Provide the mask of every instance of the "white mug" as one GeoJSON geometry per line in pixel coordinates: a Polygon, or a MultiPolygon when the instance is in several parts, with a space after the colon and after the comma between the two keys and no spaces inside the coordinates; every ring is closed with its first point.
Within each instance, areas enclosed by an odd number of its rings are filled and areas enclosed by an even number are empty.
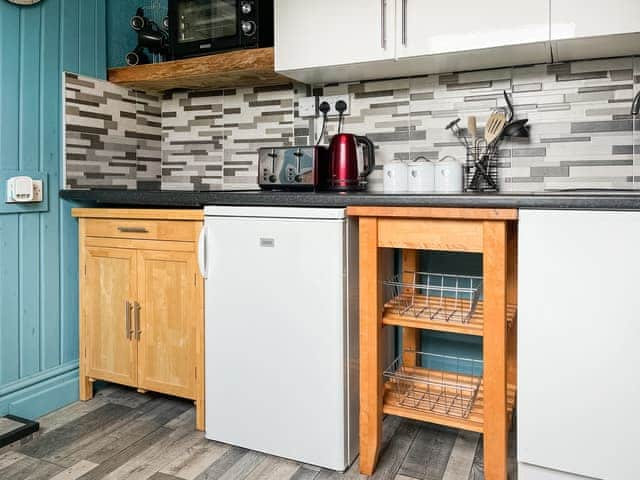
{"type": "Polygon", "coordinates": [[[385,193],[395,193],[406,192],[408,187],[408,169],[407,164],[401,161],[396,160],[391,162],[384,164],[383,171],[383,189],[385,193]]]}
{"type": "Polygon", "coordinates": [[[435,165],[423,156],[417,158],[412,162],[408,164],[408,191],[414,193],[430,193],[434,191],[435,173],[435,165]]]}
{"type": "Polygon", "coordinates": [[[442,158],[435,166],[435,191],[439,193],[462,193],[463,189],[463,164],[453,157],[448,155],[442,158]]]}

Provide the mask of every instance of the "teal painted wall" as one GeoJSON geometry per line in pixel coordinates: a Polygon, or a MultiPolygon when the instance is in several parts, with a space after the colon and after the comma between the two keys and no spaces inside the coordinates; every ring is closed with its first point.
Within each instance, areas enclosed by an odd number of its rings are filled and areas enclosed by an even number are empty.
{"type": "Polygon", "coordinates": [[[44,211],[0,212],[0,416],[8,413],[33,418],[77,399],[78,325],[77,278],[77,223],[70,215],[71,203],[59,199],[58,190],[61,185],[61,78],[64,70],[102,78],[106,72],[106,0],[45,0],[35,7],[19,7],[0,0],[0,181],[4,181],[11,171],[36,171],[48,177],[48,209],[44,211]]]}
{"type": "Polygon", "coordinates": [[[166,12],[168,0],[106,0],[107,22],[107,61],[109,67],[125,66],[125,55],[135,47],[137,42],[137,34],[130,28],[129,23],[130,18],[134,15],[137,8],[141,6],[144,8],[154,4],[157,5],[166,12]]]}

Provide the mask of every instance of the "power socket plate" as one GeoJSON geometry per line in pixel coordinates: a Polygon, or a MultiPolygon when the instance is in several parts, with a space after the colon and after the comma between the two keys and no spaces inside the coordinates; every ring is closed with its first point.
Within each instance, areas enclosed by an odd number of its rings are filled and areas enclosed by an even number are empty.
{"type": "MultiPolygon", "coordinates": [[[[328,113],[328,117],[338,117],[339,114],[335,108],[335,104],[340,100],[342,100],[347,104],[347,108],[344,113],[345,116],[351,114],[350,105],[350,101],[351,99],[349,94],[344,95],[322,96],[318,97],[317,106],[324,101],[328,102],[331,108],[328,113]]],[[[316,110],[316,97],[311,96],[309,97],[304,97],[299,99],[299,114],[301,118],[318,117],[322,114],[316,110]]]]}

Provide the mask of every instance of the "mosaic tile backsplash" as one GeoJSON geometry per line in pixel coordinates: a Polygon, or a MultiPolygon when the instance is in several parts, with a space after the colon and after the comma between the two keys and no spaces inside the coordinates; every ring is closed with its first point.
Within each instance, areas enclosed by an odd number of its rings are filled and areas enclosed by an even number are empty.
{"type": "Polygon", "coordinates": [[[161,105],[159,97],[115,85],[109,82],[65,73],[64,96],[65,175],[67,188],[119,188],[156,190],[160,188],[161,174],[161,105]]]}
{"type": "MultiPolygon", "coordinates": [[[[376,145],[376,170],[370,177],[370,190],[382,190],[382,165],[395,159],[408,160],[423,156],[435,161],[449,154],[464,162],[465,150],[445,127],[450,120],[475,115],[481,128],[493,108],[505,106],[502,91],[512,94],[516,118],[529,118],[532,138],[503,141],[500,147],[500,183],[502,192],[527,192],[567,188],[640,188],[640,120],[633,121],[630,115],[631,98],[640,88],[640,58],[629,57],[406,78],[316,86],[294,85],[231,89],[208,92],[175,92],[160,99],[96,80],[67,76],[67,183],[70,188],[93,186],[117,188],[142,188],[161,185],[162,189],[183,190],[256,189],[257,147],[300,145],[314,142],[320,133],[321,121],[299,117],[298,101],[302,96],[350,93],[350,115],[345,118],[345,131],[369,136],[376,145]]],[[[324,142],[335,132],[336,122],[331,121],[324,142]]]]}

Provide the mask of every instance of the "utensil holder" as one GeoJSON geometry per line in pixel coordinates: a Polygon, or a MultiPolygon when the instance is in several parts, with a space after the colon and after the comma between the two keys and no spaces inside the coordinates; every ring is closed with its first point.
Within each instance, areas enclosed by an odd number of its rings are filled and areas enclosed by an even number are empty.
{"type": "Polygon", "coordinates": [[[499,191],[498,178],[498,166],[499,155],[497,146],[493,146],[488,149],[483,145],[471,146],[467,147],[466,160],[464,168],[465,186],[465,191],[470,192],[495,192],[499,191]],[[476,161],[480,161],[486,155],[486,168],[487,176],[492,180],[493,185],[478,171],[479,179],[477,185],[473,185],[473,179],[478,169],[476,165],[476,161]]]}
{"type": "Polygon", "coordinates": [[[483,361],[479,360],[421,352],[408,351],[404,354],[416,354],[416,367],[408,367],[402,364],[402,355],[395,359],[389,367],[383,373],[391,392],[396,396],[397,403],[407,408],[453,417],[467,418],[477,397],[482,378],[483,361]]]}

